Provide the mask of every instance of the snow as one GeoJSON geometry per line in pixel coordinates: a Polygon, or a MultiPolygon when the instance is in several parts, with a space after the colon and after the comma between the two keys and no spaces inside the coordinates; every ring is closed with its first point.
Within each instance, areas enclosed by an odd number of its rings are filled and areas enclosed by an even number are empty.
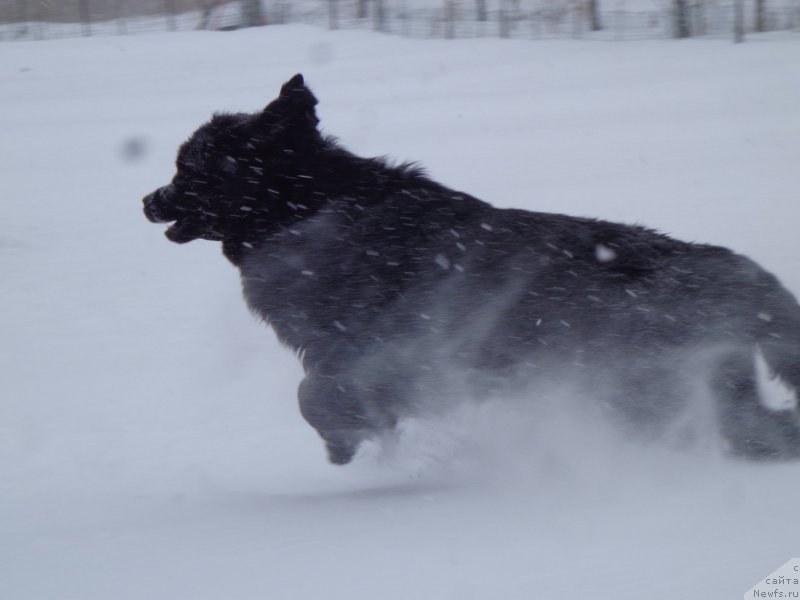
{"type": "Polygon", "coordinates": [[[765,405],[776,410],[793,410],[797,408],[797,402],[796,393],[792,386],[782,380],[780,376],[772,372],[768,365],[760,347],[758,347],[755,354],[755,371],[756,369],[759,396],[762,398],[765,405]]]}
{"type": "Polygon", "coordinates": [[[612,261],[616,259],[617,255],[616,251],[602,244],[597,244],[595,248],[595,255],[598,262],[603,263],[607,263],[612,261]]]}
{"type": "Polygon", "coordinates": [[[800,149],[797,79],[800,45],[793,36],[755,36],[743,46],[708,40],[632,42],[415,41],[363,32],[325,32],[300,25],[218,34],[205,32],[4,43],[0,66],[2,112],[0,265],[4,277],[0,299],[0,597],[16,600],[326,598],[508,598],[735,598],[797,553],[800,464],[742,464],[717,455],[635,445],[592,421],[591,398],[575,399],[579,410],[562,410],[559,396],[537,399],[546,409],[532,413],[514,403],[490,403],[407,426],[395,450],[368,447],[352,466],[328,466],[321,443],[295,407],[299,363],[245,309],[236,273],[213,243],[171,244],[141,214],[140,197],[170,180],[176,147],[215,110],[250,111],[265,105],[289,76],[301,71],[319,98],[322,125],[356,153],[420,161],[435,178],[496,204],[643,223],[685,239],[728,245],[747,253],[800,293],[797,229],[800,149]]]}

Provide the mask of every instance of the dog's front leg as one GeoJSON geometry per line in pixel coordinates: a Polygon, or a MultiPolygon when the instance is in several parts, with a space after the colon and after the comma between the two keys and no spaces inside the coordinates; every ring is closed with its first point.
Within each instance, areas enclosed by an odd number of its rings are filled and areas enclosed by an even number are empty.
{"type": "Polygon", "coordinates": [[[326,444],[329,459],[331,463],[342,465],[351,461],[361,442],[374,434],[379,427],[369,419],[365,404],[367,400],[345,375],[310,374],[300,383],[298,395],[301,412],[308,423],[315,428],[326,444]]]}

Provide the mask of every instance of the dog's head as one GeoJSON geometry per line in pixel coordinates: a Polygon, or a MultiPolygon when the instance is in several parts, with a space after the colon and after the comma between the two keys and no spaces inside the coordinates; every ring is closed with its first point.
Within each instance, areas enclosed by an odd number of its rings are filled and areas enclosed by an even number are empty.
{"type": "Polygon", "coordinates": [[[279,96],[261,112],[252,114],[218,114],[200,128],[180,147],[176,163],[177,171],[171,183],[158,189],[143,199],[145,216],[154,223],[173,223],[166,231],[166,235],[172,242],[183,243],[199,238],[216,241],[227,241],[243,238],[243,232],[255,226],[264,229],[284,215],[293,177],[288,165],[295,165],[298,154],[321,138],[317,130],[318,120],[315,113],[316,98],[304,83],[302,75],[298,74],[283,85],[279,96]]]}

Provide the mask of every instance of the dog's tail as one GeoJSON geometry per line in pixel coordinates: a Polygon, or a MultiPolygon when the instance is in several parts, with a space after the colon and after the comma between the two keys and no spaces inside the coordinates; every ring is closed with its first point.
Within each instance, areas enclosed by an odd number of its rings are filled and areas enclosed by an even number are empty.
{"type": "Polygon", "coordinates": [[[792,294],[783,287],[773,275],[757,267],[755,286],[747,286],[750,298],[745,304],[748,312],[746,329],[749,341],[745,346],[726,354],[718,370],[714,385],[720,400],[722,431],[734,454],[756,459],[783,459],[800,458],[800,306],[792,294]]]}

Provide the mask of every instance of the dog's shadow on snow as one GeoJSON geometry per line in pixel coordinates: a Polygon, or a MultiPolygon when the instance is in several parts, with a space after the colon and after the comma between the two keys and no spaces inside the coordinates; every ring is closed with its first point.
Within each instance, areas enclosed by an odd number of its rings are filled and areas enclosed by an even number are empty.
{"type": "Polygon", "coordinates": [[[347,480],[336,484],[329,481],[321,482],[307,481],[305,485],[286,486],[281,490],[277,489],[234,493],[225,493],[219,501],[224,505],[237,511],[267,512],[280,511],[285,509],[298,510],[307,510],[313,513],[319,510],[336,512],[340,508],[359,506],[384,506],[398,502],[404,504],[426,503],[451,493],[458,493],[469,486],[455,482],[410,481],[356,482],[347,480]]]}

